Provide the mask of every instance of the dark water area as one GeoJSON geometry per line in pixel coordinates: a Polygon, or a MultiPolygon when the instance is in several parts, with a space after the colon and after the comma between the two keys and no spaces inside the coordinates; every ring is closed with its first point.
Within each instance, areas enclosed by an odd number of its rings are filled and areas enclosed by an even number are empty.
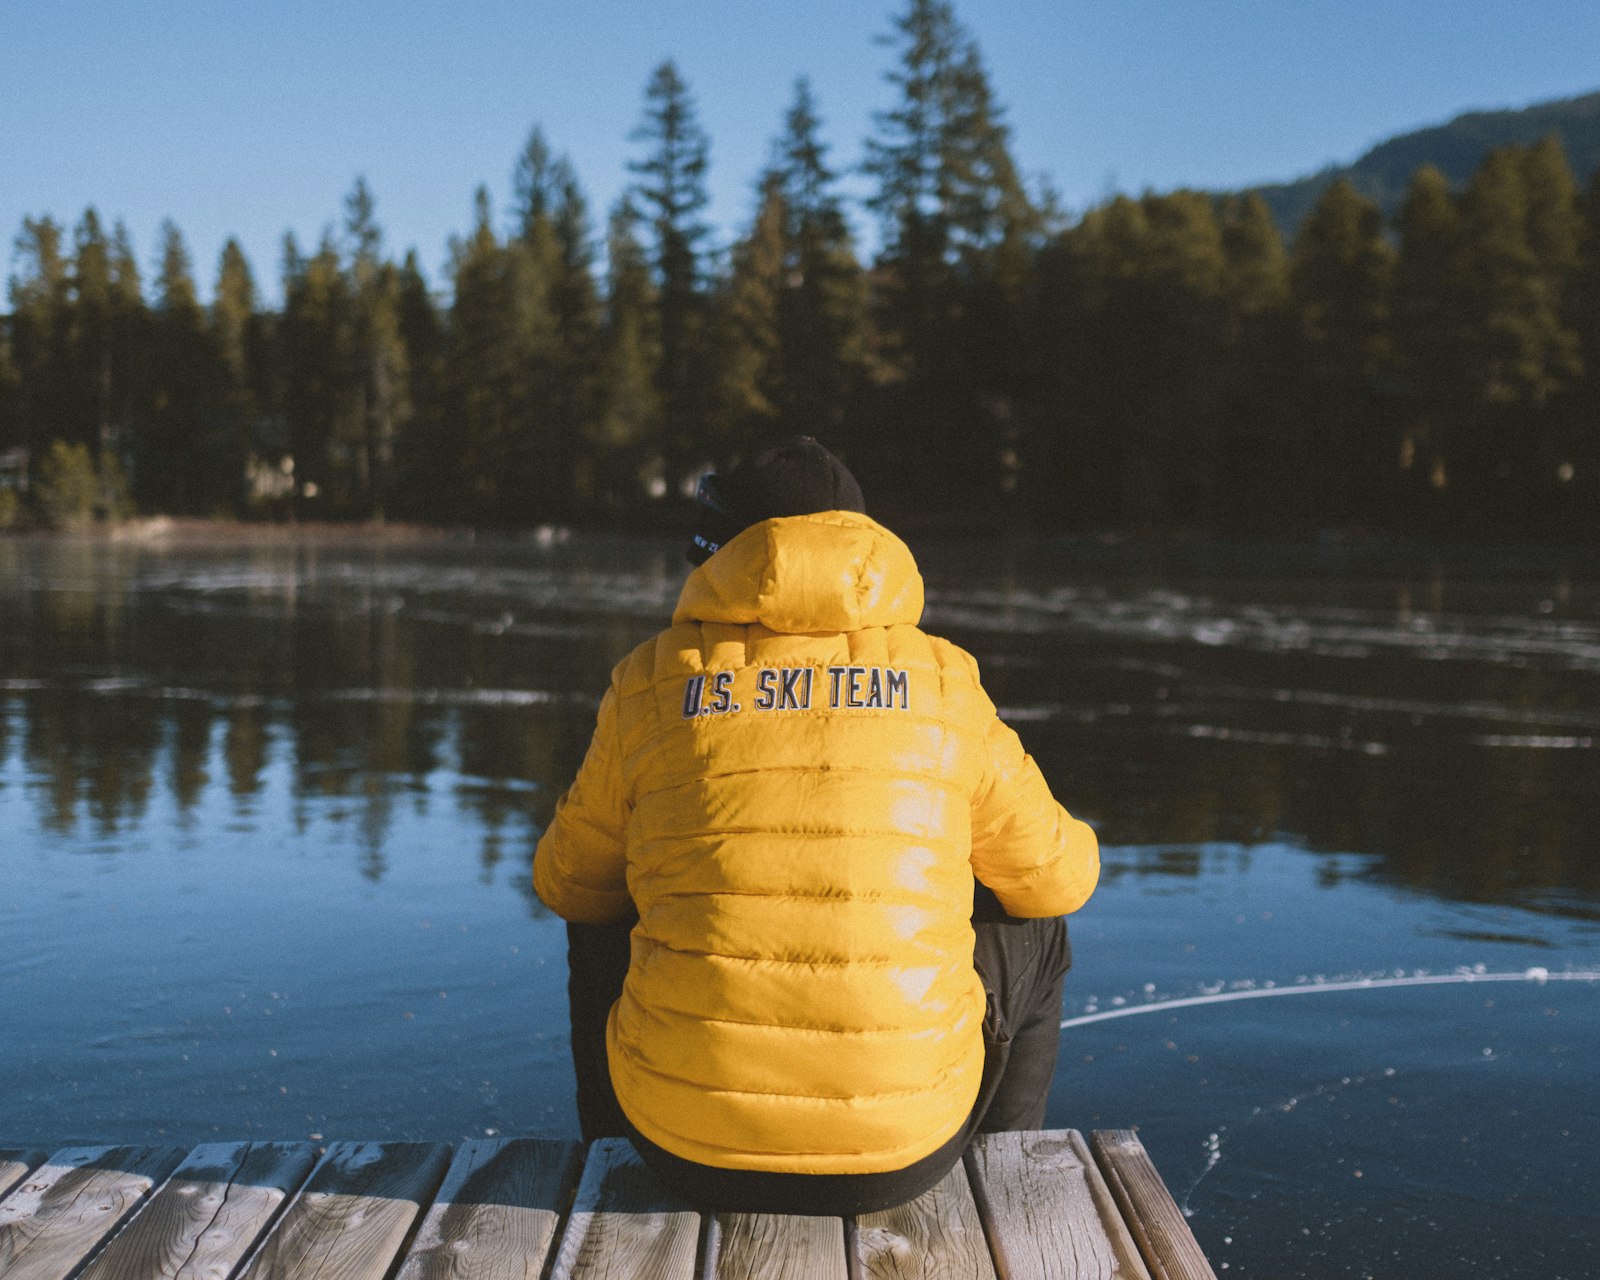
{"type": "MultiPolygon", "coordinates": [[[[1102,887],[1072,924],[1076,955],[1049,1124],[1138,1128],[1218,1270],[1246,1276],[1592,1276],[1600,1233],[1600,562],[1581,554],[913,543],[930,586],[926,625],[965,646],[1064,803],[1101,833],[1102,887]]],[[[611,665],[665,622],[686,571],[674,544],[577,534],[548,544],[0,540],[0,1145],[325,1137],[453,1140],[490,1134],[576,1135],[566,1043],[563,935],[527,885],[536,835],[581,758],[611,665]]]]}

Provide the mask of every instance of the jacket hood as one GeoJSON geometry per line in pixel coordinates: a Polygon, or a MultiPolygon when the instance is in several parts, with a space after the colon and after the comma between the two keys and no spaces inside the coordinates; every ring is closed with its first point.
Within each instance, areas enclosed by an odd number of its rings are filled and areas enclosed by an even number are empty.
{"type": "Polygon", "coordinates": [[[673,616],[673,623],[759,624],[777,633],[846,632],[872,627],[918,623],[924,606],[924,584],[910,550],[901,539],[865,515],[841,510],[770,519],[748,526],[688,576],[673,616]]]}

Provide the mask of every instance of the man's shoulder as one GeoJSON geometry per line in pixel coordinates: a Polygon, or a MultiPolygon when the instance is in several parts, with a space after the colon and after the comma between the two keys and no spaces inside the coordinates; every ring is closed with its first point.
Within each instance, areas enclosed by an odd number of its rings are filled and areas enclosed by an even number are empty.
{"type": "Polygon", "coordinates": [[[694,623],[674,623],[638,645],[612,669],[612,685],[623,695],[645,689],[663,677],[699,667],[702,648],[701,627],[694,623]]]}
{"type": "Polygon", "coordinates": [[[979,682],[979,669],[975,658],[963,648],[943,637],[922,632],[932,659],[946,677],[952,676],[969,680],[975,684],[979,682]]]}

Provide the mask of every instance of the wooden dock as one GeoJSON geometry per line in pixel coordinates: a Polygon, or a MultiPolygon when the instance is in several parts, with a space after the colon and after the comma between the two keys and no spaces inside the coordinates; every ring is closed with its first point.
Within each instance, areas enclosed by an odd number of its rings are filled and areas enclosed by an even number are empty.
{"type": "Polygon", "coordinates": [[[941,1184],[906,1207],[848,1219],[704,1212],[666,1193],[621,1139],[581,1145],[544,1139],[471,1141],[460,1144],[259,1142],[203,1145],[190,1150],[153,1146],[74,1148],[52,1154],[0,1149],[0,1277],[10,1280],[521,1280],[635,1277],[663,1280],[923,1278],[931,1280],[1216,1280],[1138,1138],[1130,1131],[1096,1131],[1089,1143],[1075,1130],[985,1135],[941,1184]]]}

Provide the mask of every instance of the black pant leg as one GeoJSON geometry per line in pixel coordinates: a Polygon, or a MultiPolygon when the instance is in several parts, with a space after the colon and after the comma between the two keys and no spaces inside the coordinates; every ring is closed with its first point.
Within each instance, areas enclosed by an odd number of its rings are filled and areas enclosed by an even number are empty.
{"type": "Polygon", "coordinates": [[[627,1129],[609,1074],[605,1031],[612,1006],[620,997],[630,961],[630,934],[637,917],[602,925],[567,923],[569,979],[568,984],[572,1055],[576,1081],[580,1130],[586,1143],[602,1137],[626,1137],[627,1129]]]}
{"type": "Polygon", "coordinates": [[[980,885],[974,913],[975,964],[991,998],[991,1016],[984,1031],[1004,1044],[1003,1054],[996,1054],[998,1044],[987,1047],[1001,1062],[1001,1073],[977,1127],[984,1132],[1036,1129],[1042,1126],[1059,1051],[1059,1026],[1064,979],[1072,959],[1064,918],[1019,919],[1006,916],[987,889],[980,885]]]}

